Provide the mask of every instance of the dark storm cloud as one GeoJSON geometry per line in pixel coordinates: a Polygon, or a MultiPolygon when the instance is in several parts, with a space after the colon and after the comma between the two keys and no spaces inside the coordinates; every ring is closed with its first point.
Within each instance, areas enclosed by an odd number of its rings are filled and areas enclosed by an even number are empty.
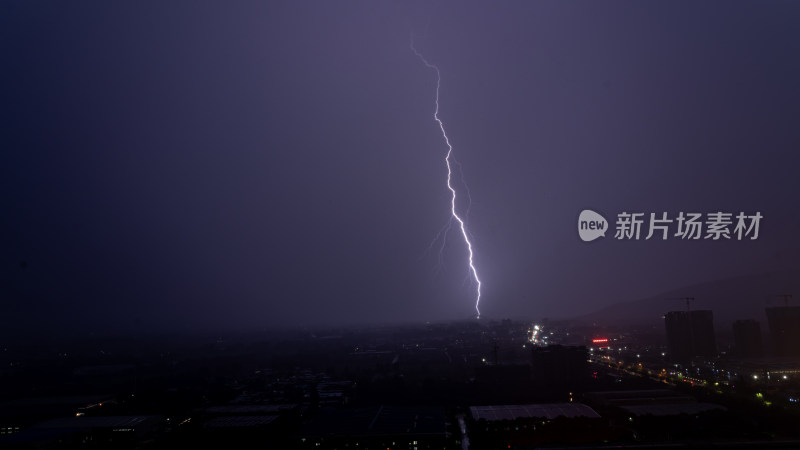
{"type": "Polygon", "coordinates": [[[461,318],[473,311],[462,245],[450,234],[441,271],[437,271],[437,248],[425,249],[448,217],[443,158],[445,148],[432,117],[435,77],[410,53],[408,38],[413,30],[421,50],[442,69],[441,113],[473,197],[469,220],[485,290],[484,312],[490,315],[566,315],[700,281],[773,269],[796,268],[800,218],[795,198],[800,81],[798,9],[795,3],[673,2],[539,2],[410,4],[363,2],[107,3],[5,2],[0,17],[2,147],[0,241],[5,323],[90,323],[106,327],[205,327],[461,318]],[[622,211],[761,211],[765,216],[761,238],[752,242],[618,242],[607,239],[588,246],[577,239],[574,220],[586,207],[612,214],[622,211]]]}

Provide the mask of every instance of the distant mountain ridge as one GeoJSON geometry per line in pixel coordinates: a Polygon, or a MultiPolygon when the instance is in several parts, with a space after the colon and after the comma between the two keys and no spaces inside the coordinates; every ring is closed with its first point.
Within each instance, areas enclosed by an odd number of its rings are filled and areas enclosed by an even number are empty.
{"type": "Polygon", "coordinates": [[[688,297],[696,298],[691,304],[692,310],[709,309],[713,311],[716,330],[729,330],[735,320],[744,319],[755,319],[762,322],[762,331],[767,332],[766,323],[765,307],[784,305],[784,299],[775,296],[781,294],[793,294],[794,298],[789,305],[800,305],[800,271],[779,271],[740,276],[690,285],[642,299],[614,304],[574,319],[583,322],[592,322],[601,325],[619,324],[645,326],[663,324],[663,316],[667,311],[686,310],[686,303],[679,298],[688,297]]]}

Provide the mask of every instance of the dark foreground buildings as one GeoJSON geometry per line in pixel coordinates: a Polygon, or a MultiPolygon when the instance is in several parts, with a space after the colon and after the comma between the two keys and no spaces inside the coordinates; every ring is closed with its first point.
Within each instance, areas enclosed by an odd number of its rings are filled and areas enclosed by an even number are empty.
{"type": "Polygon", "coordinates": [[[758,321],[751,319],[746,320],[738,320],[734,322],[733,327],[735,349],[738,356],[746,358],[763,357],[763,345],[760,325],[758,321]]]}
{"type": "Polygon", "coordinates": [[[383,405],[372,407],[341,409],[322,409],[315,419],[302,428],[299,449],[335,448],[374,448],[435,449],[458,448],[460,444],[455,442],[455,429],[448,430],[445,408],[441,407],[411,406],[392,406],[383,405]]]}
{"type": "Polygon", "coordinates": [[[665,316],[665,322],[667,338],[668,354],[671,360],[677,362],[687,362],[696,357],[714,357],[717,353],[713,322],[713,314],[711,310],[697,310],[695,311],[670,311],[665,316]]]}
{"type": "Polygon", "coordinates": [[[800,306],[766,307],[766,313],[770,331],[771,342],[776,356],[800,356],[800,306]]]}
{"type": "Polygon", "coordinates": [[[570,346],[552,345],[544,347],[535,347],[532,351],[531,373],[532,383],[538,387],[553,389],[559,388],[568,389],[575,389],[584,386],[589,378],[588,350],[584,346],[570,346]]]}

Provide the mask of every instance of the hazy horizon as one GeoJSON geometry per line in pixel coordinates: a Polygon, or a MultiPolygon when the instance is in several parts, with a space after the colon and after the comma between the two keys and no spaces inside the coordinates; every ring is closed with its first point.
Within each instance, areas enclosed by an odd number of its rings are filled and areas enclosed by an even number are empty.
{"type": "Polygon", "coordinates": [[[409,40],[441,73],[439,112],[453,148],[454,180],[482,282],[481,310],[486,318],[544,317],[569,318],[696,284],[768,272],[800,270],[800,211],[796,203],[800,105],[800,5],[792,2],[446,2],[283,2],[65,3],[12,1],[0,4],[0,52],[7,62],[0,76],[2,131],[0,242],[0,329],[22,331],[110,329],[156,331],[297,327],[316,324],[419,323],[467,318],[474,314],[474,293],[460,231],[436,235],[451,220],[445,161],[447,147],[434,117],[436,76],[412,51],[409,40]],[[638,240],[613,237],[619,213],[662,215],[732,213],[732,233],[739,213],[762,216],[758,239],[681,239],[672,221],[668,239],[647,239],[647,221],[638,240]],[[586,208],[602,214],[609,226],[606,237],[584,243],[578,236],[577,217],[586,208]]]}

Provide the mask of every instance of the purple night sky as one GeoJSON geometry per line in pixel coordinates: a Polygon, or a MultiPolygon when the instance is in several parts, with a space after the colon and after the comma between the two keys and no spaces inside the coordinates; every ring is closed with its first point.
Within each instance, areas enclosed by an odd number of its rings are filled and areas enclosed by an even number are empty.
{"type": "Polygon", "coordinates": [[[455,229],[448,236],[439,267],[439,242],[429,245],[450,216],[443,140],[433,116],[436,77],[408,48],[412,32],[418,49],[441,70],[440,113],[472,199],[467,221],[483,286],[482,312],[488,317],[569,317],[696,283],[775,270],[800,270],[800,180],[797,155],[800,143],[800,3],[765,1],[402,2],[396,1],[68,2],[19,0],[0,3],[0,147],[0,268],[1,329],[87,327],[110,330],[210,329],[464,319],[475,311],[463,242],[455,229]],[[615,240],[612,234],[588,244],[578,239],[577,216],[583,208],[603,213],[613,228],[617,213],[760,212],[763,216],[758,240],[615,240]]]}

